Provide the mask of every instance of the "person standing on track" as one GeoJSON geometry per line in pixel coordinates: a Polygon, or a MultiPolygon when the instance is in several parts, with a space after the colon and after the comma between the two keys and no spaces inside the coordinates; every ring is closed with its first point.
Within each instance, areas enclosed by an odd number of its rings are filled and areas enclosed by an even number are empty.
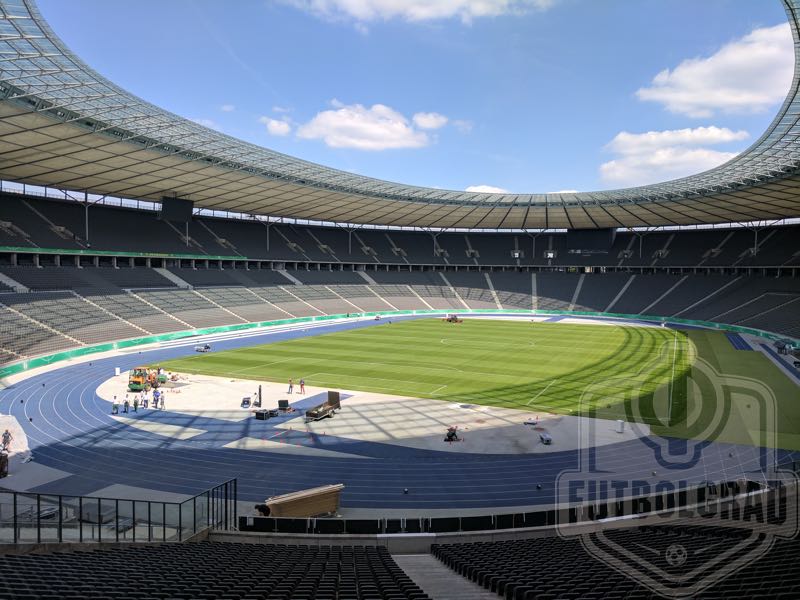
{"type": "Polygon", "coordinates": [[[305,382],[303,378],[301,378],[299,382],[300,388],[299,394],[305,394],[305,382]]]}
{"type": "Polygon", "coordinates": [[[292,395],[293,391],[293,380],[290,378],[288,381],[288,389],[287,393],[292,395]]]}
{"type": "Polygon", "coordinates": [[[112,409],[111,413],[112,415],[116,414],[119,414],[119,406],[116,395],[114,397],[112,403],[112,409]]]}
{"type": "Polygon", "coordinates": [[[11,444],[13,440],[13,436],[7,428],[2,435],[2,451],[10,452],[11,444]]]}
{"type": "Polygon", "coordinates": [[[139,401],[139,397],[140,396],[136,395],[133,400],[133,412],[138,412],[139,401]]]}

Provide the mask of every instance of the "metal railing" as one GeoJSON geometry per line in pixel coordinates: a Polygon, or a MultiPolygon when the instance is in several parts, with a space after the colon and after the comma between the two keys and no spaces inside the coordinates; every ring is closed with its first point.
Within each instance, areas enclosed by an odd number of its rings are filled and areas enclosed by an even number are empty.
{"type": "Polygon", "coordinates": [[[173,502],[12,492],[0,492],[0,544],[82,543],[119,542],[181,542],[206,529],[228,530],[235,529],[237,520],[237,479],[232,479],[181,502],[173,502]]]}
{"type": "MultiPolygon", "coordinates": [[[[787,491],[780,481],[774,483],[777,487],[771,488],[760,482],[743,480],[716,483],[656,494],[557,508],[544,508],[540,511],[464,516],[360,519],[342,518],[308,518],[241,516],[238,523],[238,531],[275,534],[335,535],[371,535],[469,532],[546,527],[643,516],[658,513],[681,513],[688,508],[704,505],[723,505],[747,494],[758,493],[785,495],[787,491]]],[[[787,464],[797,472],[800,461],[787,464]]]]}

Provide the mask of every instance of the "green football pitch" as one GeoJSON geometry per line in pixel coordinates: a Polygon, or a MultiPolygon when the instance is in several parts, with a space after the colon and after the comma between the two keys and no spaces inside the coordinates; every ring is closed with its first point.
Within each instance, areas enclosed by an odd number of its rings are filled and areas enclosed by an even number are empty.
{"type": "Polygon", "coordinates": [[[721,332],[696,330],[686,332],[653,327],[468,319],[456,325],[435,318],[385,323],[354,330],[303,337],[297,339],[169,361],[162,366],[170,371],[279,382],[304,378],[308,385],[512,408],[643,422],[656,433],[800,449],[800,405],[797,387],[760,352],[735,350],[721,332]]]}

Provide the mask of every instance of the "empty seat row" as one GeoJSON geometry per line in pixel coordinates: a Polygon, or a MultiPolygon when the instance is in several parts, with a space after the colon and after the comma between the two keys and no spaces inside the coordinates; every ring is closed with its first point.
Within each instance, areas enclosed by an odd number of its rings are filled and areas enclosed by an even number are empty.
{"type": "Polygon", "coordinates": [[[742,598],[751,597],[794,598],[800,590],[800,566],[796,559],[800,554],[800,539],[769,539],[767,531],[698,525],[691,524],[604,530],[571,537],[555,537],[480,543],[433,545],[432,553],[454,571],[507,599],[522,600],[545,598],[598,599],[659,598],[653,587],[655,581],[665,589],[677,590],[683,585],[696,584],[701,591],[691,595],[700,598],[742,598]],[[730,568],[725,577],[717,577],[720,563],[730,568]]]}
{"type": "Polygon", "coordinates": [[[250,600],[340,600],[424,600],[429,597],[399,568],[385,548],[352,546],[344,547],[304,546],[203,542],[192,544],[168,544],[83,551],[20,555],[0,555],[0,597],[15,600],[55,598],[156,598],[250,600]]]}

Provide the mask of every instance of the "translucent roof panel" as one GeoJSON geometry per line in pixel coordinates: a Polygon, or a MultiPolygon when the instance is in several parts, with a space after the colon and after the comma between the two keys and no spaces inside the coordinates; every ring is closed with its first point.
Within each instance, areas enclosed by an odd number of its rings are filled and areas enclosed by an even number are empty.
{"type": "MultiPolygon", "coordinates": [[[[721,166],[693,176],[642,187],[570,194],[493,194],[443,190],[393,183],[337,170],[285,155],[220,133],[173,114],[132,95],[98,74],[68,49],[45,22],[33,0],[0,0],[0,117],[5,125],[0,130],[0,177],[10,180],[151,199],[174,194],[194,200],[197,206],[225,210],[244,205],[251,213],[302,218],[311,214],[320,220],[373,224],[377,214],[385,225],[438,226],[434,218],[454,227],[477,221],[499,223],[506,228],[539,227],[570,225],[573,220],[583,226],[628,226],[687,224],[800,216],[795,178],[800,164],[800,110],[798,62],[789,94],[767,131],[747,150],[721,166]],[[784,180],[791,199],[777,196],[768,184],[784,180]],[[467,206],[497,215],[477,217],[462,209],[467,206]],[[297,192],[287,201],[285,185],[297,192]]],[[[800,48],[798,29],[799,0],[775,0],[784,3],[794,37],[796,59],[800,48]]]]}

